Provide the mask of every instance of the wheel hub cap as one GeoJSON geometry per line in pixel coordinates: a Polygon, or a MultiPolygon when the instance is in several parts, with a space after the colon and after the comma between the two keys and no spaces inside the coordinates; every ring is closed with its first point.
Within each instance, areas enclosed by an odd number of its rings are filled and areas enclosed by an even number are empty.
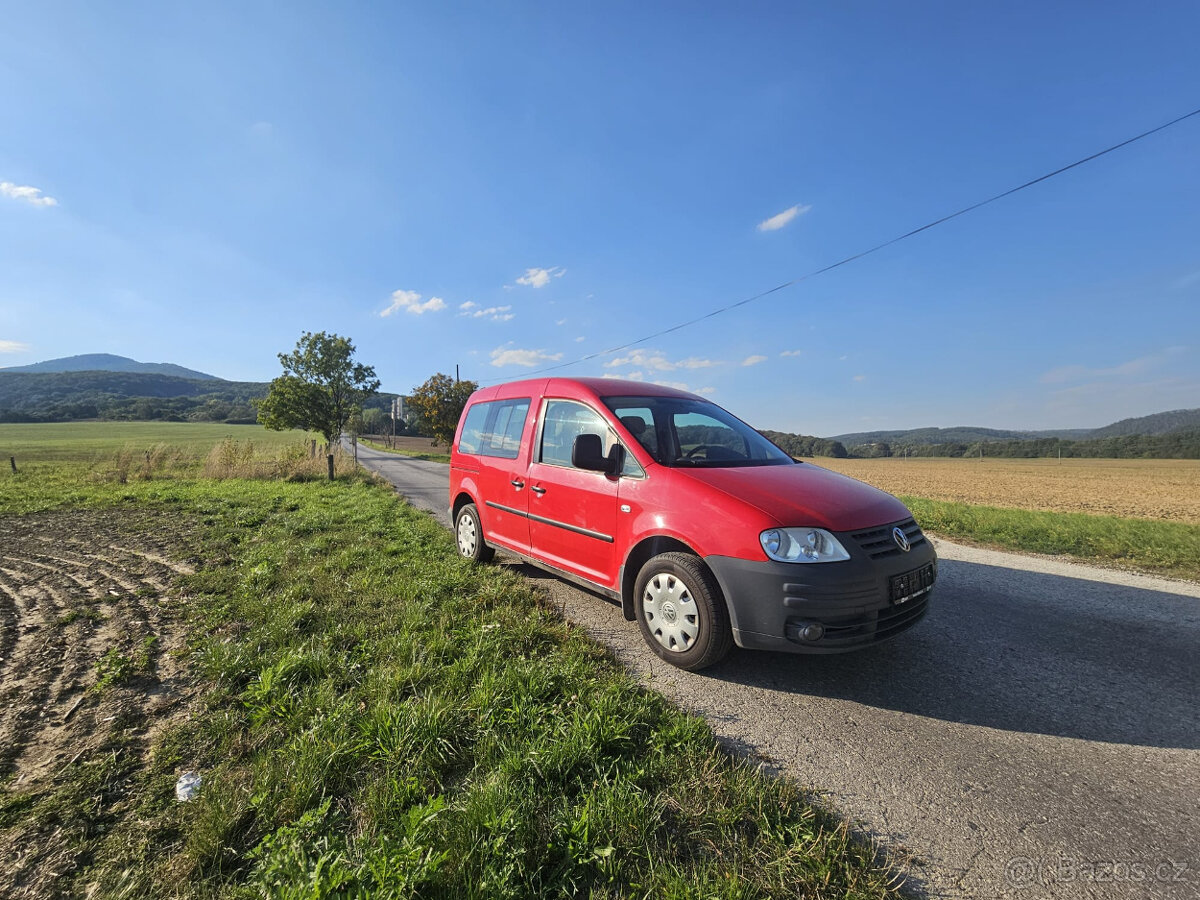
{"type": "Polygon", "coordinates": [[[647,583],[641,601],[646,623],[652,636],[659,645],[672,652],[684,652],[691,649],[700,634],[700,621],[696,603],[687,585],[672,573],[662,572],[652,576],[647,583]]]}

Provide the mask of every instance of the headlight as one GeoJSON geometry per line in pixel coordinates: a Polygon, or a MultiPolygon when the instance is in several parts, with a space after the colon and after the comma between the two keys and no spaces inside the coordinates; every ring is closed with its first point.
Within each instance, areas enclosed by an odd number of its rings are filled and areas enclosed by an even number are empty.
{"type": "Polygon", "coordinates": [[[842,561],[847,560],[851,557],[836,538],[826,530],[815,528],[784,528],[765,531],[760,536],[761,545],[770,559],[783,562],[808,563],[842,561]]]}

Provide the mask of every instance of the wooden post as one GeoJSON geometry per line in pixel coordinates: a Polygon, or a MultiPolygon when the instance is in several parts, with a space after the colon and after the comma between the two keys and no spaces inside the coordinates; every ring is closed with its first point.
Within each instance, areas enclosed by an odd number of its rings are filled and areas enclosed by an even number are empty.
{"type": "Polygon", "coordinates": [[[13,473],[15,474],[18,472],[17,465],[15,461],[15,456],[10,456],[10,463],[13,473]]]}
{"type": "Polygon", "coordinates": [[[327,457],[328,471],[328,475],[330,482],[334,481],[334,456],[331,452],[327,457]]]}

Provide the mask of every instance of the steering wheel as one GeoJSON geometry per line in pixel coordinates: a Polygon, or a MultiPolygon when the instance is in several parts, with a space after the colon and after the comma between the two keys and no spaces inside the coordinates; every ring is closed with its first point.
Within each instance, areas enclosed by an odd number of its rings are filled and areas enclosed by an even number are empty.
{"type": "Polygon", "coordinates": [[[685,458],[692,459],[698,454],[703,451],[707,459],[709,449],[716,449],[714,445],[701,444],[693,448],[685,453],[685,458]]]}

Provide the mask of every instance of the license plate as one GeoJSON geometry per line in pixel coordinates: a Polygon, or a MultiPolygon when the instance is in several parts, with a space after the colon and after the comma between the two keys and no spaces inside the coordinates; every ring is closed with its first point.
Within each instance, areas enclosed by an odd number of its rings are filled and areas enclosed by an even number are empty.
{"type": "Polygon", "coordinates": [[[890,598],[892,603],[898,605],[905,603],[928,592],[931,588],[935,580],[935,570],[932,563],[926,565],[919,569],[892,577],[890,585],[890,598]]]}

